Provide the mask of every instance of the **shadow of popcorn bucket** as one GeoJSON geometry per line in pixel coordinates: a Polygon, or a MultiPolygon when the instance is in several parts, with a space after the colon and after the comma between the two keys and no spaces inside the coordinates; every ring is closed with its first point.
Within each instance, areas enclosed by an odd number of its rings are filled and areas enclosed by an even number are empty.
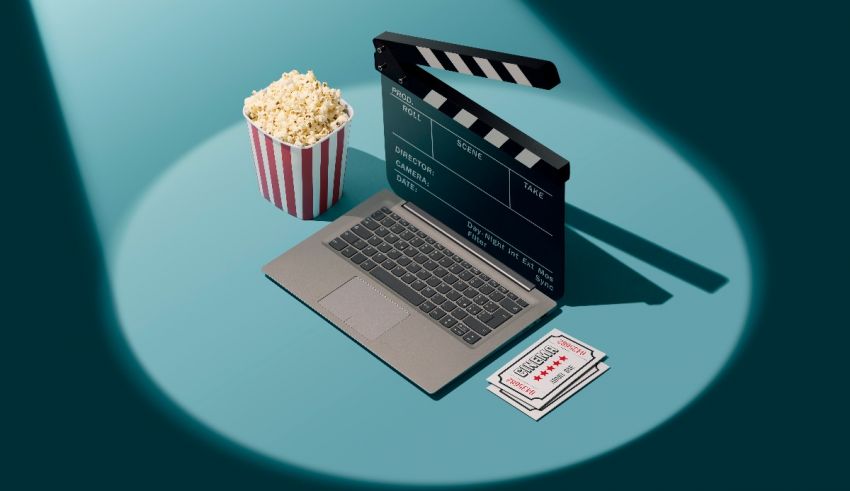
{"type": "Polygon", "coordinates": [[[346,108],[348,119],[344,124],[314,144],[302,147],[283,142],[265,133],[243,112],[248,125],[254,163],[260,192],[265,199],[291,215],[304,220],[312,219],[323,213],[339,200],[342,193],[351,120],[354,115],[352,107],[345,101],[341,99],[346,108]]]}

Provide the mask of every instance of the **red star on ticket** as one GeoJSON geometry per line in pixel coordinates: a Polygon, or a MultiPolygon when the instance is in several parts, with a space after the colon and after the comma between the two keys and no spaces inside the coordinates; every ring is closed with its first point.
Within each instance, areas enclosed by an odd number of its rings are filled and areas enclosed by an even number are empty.
{"type": "Polygon", "coordinates": [[[554,368],[551,364],[550,366],[547,366],[547,370],[551,370],[550,371],[554,370],[554,368]]]}
{"type": "Polygon", "coordinates": [[[542,372],[541,370],[540,375],[544,376],[548,374],[549,373],[545,370],[543,371],[542,372]]]}
{"type": "Polygon", "coordinates": [[[554,367],[555,366],[559,366],[560,365],[560,361],[557,360],[553,362],[554,367]]]}
{"type": "Polygon", "coordinates": [[[534,376],[534,380],[537,381],[541,380],[541,377],[539,376],[534,376]]]}
{"type": "Polygon", "coordinates": [[[561,356],[558,358],[562,361],[566,360],[568,358],[565,356],[561,356]]]}

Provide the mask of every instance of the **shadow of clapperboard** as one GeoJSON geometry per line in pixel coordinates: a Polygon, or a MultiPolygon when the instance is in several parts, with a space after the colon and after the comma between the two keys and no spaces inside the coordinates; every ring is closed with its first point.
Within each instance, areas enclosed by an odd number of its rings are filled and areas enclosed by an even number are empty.
{"type": "MultiPolygon", "coordinates": [[[[519,258],[484,240],[471,248],[484,251],[557,300],[562,307],[640,302],[661,305],[673,296],[585,238],[590,236],[711,294],[729,280],[716,272],[574,206],[564,204],[565,182],[570,178],[568,161],[419,67],[424,66],[549,90],[560,82],[556,67],[548,61],[386,32],[373,39],[375,68],[381,72],[387,176],[393,190],[403,198],[419,203],[426,211],[456,230],[463,230],[465,221],[492,233],[500,244],[505,237],[510,249],[521,250],[519,258]],[[411,156],[440,171],[430,175],[399,164],[398,155],[411,156]],[[476,153],[449,148],[456,143],[466,142],[476,153]],[[497,190],[506,185],[507,198],[497,190]],[[435,137],[434,129],[450,138],[435,137]],[[547,271],[539,282],[537,272],[547,271]],[[510,230],[519,223],[522,231],[510,230]],[[478,223],[490,219],[486,227],[478,223]],[[414,174],[425,174],[416,180],[414,174]],[[533,250],[533,257],[524,253],[533,250]]],[[[351,166],[356,169],[374,166],[351,166]]]]}

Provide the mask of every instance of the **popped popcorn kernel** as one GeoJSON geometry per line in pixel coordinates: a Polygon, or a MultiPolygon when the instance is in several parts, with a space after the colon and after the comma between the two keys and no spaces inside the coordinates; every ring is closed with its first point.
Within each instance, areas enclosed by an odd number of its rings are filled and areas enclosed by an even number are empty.
{"type": "Polygon", "coordinates": [[[329,87],[327,83],[318,81],[311,69],[302,75],[296,69],[282,74],[281,78],[260,91],[252,91],[251,95],[245,99],[243,110],[247,117],[266,133],[279,140],[292,145],[305,146],[314,144],[344,124],[349,118],[345,105],[340,99],[340,91],[329,87]]]}

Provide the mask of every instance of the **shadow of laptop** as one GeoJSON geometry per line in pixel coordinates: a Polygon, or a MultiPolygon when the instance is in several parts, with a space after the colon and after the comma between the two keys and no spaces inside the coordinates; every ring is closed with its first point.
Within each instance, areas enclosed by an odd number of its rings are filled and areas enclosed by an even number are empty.
{"type": "MultiPolygon", "coordinates": [[[[726,277],[678,254],[572,205],[565,204],[566,221],[565,226],[565,293],[554,309],[539,321],[466,372],[431,397],[439,400],[479,371],[482,367],[514,346],[562,312],[564,307],[577,307],[635,303],[660,305],[672,298],[672,294],[659,286],[592,242],[589,237],[609,245],[708,293],[714,293],[729,281],[726,277]]],[[[385,176],[385,161],[356,148],[348,148],[344,192],[337,204],[316,220],[331,222],[378,191],[388,188],[385,176]]]]}

